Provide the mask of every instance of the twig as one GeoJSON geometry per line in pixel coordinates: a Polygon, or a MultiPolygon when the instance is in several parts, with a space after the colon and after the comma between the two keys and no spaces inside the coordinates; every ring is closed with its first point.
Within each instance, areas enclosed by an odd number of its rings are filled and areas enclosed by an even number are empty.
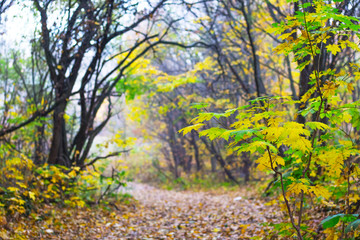
{"type": "Polygon", "coordinates": [[[83,169],[88,166],[92,165],[97,161],[103,159],[107,159],[107,158],[120,155],[121,153],[125,153],[130,151],[133,149],[126,149],[128,150],[119,151],[109,154],[105,156],[100,156],[96,157],[93,159],[88,163],[82,166],[81,169],[83,169]]]}

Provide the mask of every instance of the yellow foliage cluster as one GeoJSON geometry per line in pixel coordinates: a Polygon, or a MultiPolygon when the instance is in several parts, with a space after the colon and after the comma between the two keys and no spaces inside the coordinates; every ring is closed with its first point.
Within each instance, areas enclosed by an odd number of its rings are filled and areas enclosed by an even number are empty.
{"type": "Polygon", "coordinates": [[[0,176],[3,180],[6,179],[1,186],[0,204],[3,214],[8,214],[13,215],[29,213],[36,204],[55,201],[64,201],[65,204],[80,206],[84,206],[84,202],[74,196],[80,192],[74,183],[80,169],[77,167],[69,169],[62,167],[44,165],[40,167],[35,166],[29,159],[24,156],[20,156],[20,157],[7,160],[1,172],[0,176]],[[70,199],[70,202],[65,200],[70,199]]]}
{"type": "Polygon", "coordinates": [[[87,201],[95,201],[99,194],[105,194],[102,189],[112,189],[116,186],[123,186],[124,171],[117,172],[109,177],[102,176],[98,169],[93,169],[87,168],[82,170],[78,167],[67,168],[62,166],[48,165],[37,166],[29,159],[22,155],[7,160],[2,168],[0,175],[1,182],[0,189],[0,218],[5,217],[11,219],[26,214],[36,214],[37,209],[41,209],[43,204],[59,204],[71,207],[84,207],[87,201]]]}

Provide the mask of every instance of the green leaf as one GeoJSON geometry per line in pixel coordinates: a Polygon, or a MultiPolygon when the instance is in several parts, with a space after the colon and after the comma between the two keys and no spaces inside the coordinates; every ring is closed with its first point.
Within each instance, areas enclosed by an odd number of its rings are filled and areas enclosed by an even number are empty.
{"type": "Polygon", "coordinates": [[[321,221],[321,223],[324,229],[330,228],[335,226],[339,221],[342,216],[344,216],[344,214],[335,214],[337,215],[333,215],[328,217],[321,221]]]}
{"type": "Polygon", "coordinates": [[[200,138],[202,136],[206,136],[212,141],[217,138],[221,136],[226,130],[227,129],[220,128],[214,127],[216,128],[212,128],[201,131],[199,134],[200,138]]]}
{"type": "MultiPolygon", "coordinates": [[[[338,214],[330,216],[325,219],[321,221],[321,225],[322,224],[324,229],[330,228],[335,226],[340,220],[344,222],[348,222],[352,221],[357,218],[359,214],[338,214]]],[[[357,224],[356,226],[358,226],[357,224]]]]}
{"type": "Polygon", "coordinates": [[[309,3],[305,3],[301,5],[300,6],[305,9],[306,8],[311,6],[313,4],[309,3]]]}
{"type": "Polygon", "coordinates": [[[345,229],[345,233],[348,233],[355,230],[355,229],[359,227],[360,223],[360,219],[358,219],[354,221],[348,225],[345,229]]]}
{"type": "Polygon", "coordinates": [[[358,214],[347,214],[343,216],[343,218],[342,216],[340,220],[343,222],[351,222],[355,220],[358,216],[358,214]]]}
{"type": "Polygon", "coordinates": [[[331,128],[327,125],[323,123],[319,122],[307,122],[305,125],[309,127],[313,130],[318,129],[323,130],[331,128]]]}
{"type": "Polygon", "coordinates": [[[230,134],[231,136],[232,137],[233,137],[236,142],[238,142],[242,140],[245,134],[246,135],[251,135],[258,131],[254,129],[247,129],[245,130],[241,130],[235,131],[230,134]]]}
{"type": "Polygon", "coordinates": [[[237,146],[233,148],[238,154],[238,155],[243,152],[247,152],[254,153],[254,152],[263,153],[269,146],[270,151],[274,153],[278,153],[278,149],[270,143],[263,141],[262,140],[255,137],[251,143],[245,143],[240,145],[242,146],[237,146]]]}
{"type": "Polygon", "coordinates": [[[298,65],[296,68],[297,69],[300,71],[302,71],[305,67],[311,63],[310,59],[309,61],[305,61],[298,65]]]}
{"type": "Polygon", "coordinates": [[[201,109],[209,106],[209,104],[207,103],[192,103],[190,104],[191,108],[201,109]]]}

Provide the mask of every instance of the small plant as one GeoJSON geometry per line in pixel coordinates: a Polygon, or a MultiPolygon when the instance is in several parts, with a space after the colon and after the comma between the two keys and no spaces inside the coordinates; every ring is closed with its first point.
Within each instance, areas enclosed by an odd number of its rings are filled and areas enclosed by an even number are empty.
{"type": "Polygon", "coordinates": [[[338,72],[331,68],[321,70],[315,67],[320,65],[322,49],[326,49],[326,54],[334,55],[349,48],[359,52],[359,47],[351,39],[358,34],[359,27],[357,18],[341,15],[333,4],[328,4],[324,1],[319,0],[299,5],[301,9],[292,16],[288,16],[286,22],[275,24],[270,31],[278,34],[280,39],[285,41],[273,50],[280,54],[293,54],[294,61],[298,63],[299,72],[309,65],[314,67],[309,77],[309,89],[300,100],[295,100],[291,97],[260,97],[250,101],[248,105],[229,110],[223,113],[202,112],[190,122],[194,124],[179,131],[184,134],[201,129],[205,122],[236,115],[236,120],[227,129],[222,125],[199,131],[199,136],[206,136],[212,141],[219,139],[227,140],[229,149],[240,154],[247,151],[255,157],[258,170],[276,175],[276,184],[280,189],[281,206],[290,221],[276,225],[280,235],[287,238],[310,239],[317,235],[317,231],[305,223],[309,217],[306,213],[315,203],[324,206],[332,201],[338,204],[338,213],[323,220],[322,225],[325,235],[348,239],[360,236],[357,230],[359,223],[358,214],[354,214],[351,206],[359,205],[359,192],[355,184],[359,181],[360,168],[355,160],[360,155],[358,143],[360,126],[360,100],[353,101],[351,96],[354,89],[353,84],[358,80],[359,66],[355,63],[350,63],[338,72]],[[299,115],[303,116],[307,121],[303,123],[293,120],[299,115]],[[327,27],[323,27],[329,22],[334,23],[327,27]],[[310,7],[314,11],[307,11],[310,7]],[[337,39],[332,42],[328,39],[337,39]]]}

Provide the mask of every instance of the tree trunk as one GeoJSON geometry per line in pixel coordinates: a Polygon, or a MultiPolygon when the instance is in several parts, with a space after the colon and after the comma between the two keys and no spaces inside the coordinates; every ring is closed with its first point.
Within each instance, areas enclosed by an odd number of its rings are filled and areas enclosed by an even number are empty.
{"type": "Polygon", "coordinates": [[[217,166],[216,162],[216,159],[213,155],[211,158],[211,172],[215,173],[216,171],[216,164],[217,166]]]}
{"type": "Polygon", "coordinates": [[[252,163],[250,159],[250,155],[249,152],[243,152],[242,155],[242,159],[243,165],[242,172],[244,175],[244,180],[246,184],[250,179],[250,170],[252,163]]]}
{"type": "Polygon", "coordinates": [[[35,165],[40,165],[44,164],[45,158],[44,159],[45,151],[45,140],[44,142],[45,136],[45,123],[44,121],[40,121],[42,125],[37,127],[36,126],[35,139],[35,146],[34,161],[35,165]]]}
{"type": "Polygon", "coordinates": [[[226,163],[222,156],[217,152],[215,146],[213,142],[211,142],[211,150],[213,154],[214,154],[216,159],[220,164],[229,180],[235,182],[236,184],[240,184],[239,183],[236,179],[232,174],[230,170],[226,168],[226,163]]]}
{"type": "Polygon", "coordinates": [[[49,164],[57,164],[65,166],[70,167],[71,165],[67,148],[66,126],[65,123],[64,117],[66,105],[66,101],[62,102],[64,103],[59,104],[59,106],[55,108],[53,115],[53,130],[52,135],[51,146],[48,161],[49,164]]]}

